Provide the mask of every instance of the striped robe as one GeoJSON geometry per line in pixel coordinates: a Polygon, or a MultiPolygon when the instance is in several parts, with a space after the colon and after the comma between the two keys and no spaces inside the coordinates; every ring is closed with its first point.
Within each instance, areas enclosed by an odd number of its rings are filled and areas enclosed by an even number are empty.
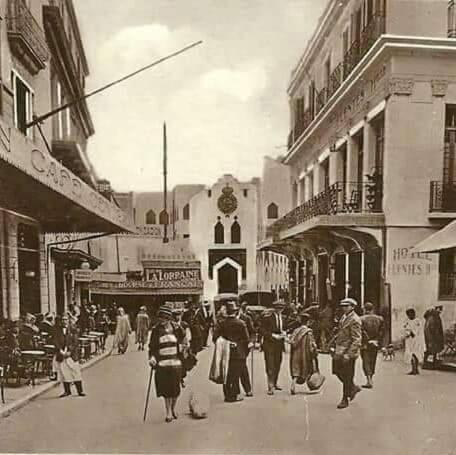
{"type": "Polygon", "coordinates": [[[157,367],[155,377],[156,390],[158,396],[169,397],[174,398],[180,394],[180,383],[182,376],[182,363],[180,359],[180,345],[183,343],[185,334],[182,328],[178,324],[171,322],[160,322],[153,327],[150,339],[149,348],[149,357],[155,357],[157,361],[157,367]]]}

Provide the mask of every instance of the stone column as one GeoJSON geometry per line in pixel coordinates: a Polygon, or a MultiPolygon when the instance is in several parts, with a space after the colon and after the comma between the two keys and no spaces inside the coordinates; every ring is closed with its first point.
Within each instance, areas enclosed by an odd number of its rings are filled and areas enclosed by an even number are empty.
{"type": "Polygon", "coordinates": [[[314,196],[318,195],[322,190],[322,186],[323,182],[321,181],[322,179],[322,169],[320,164],[316,163],[313,168],[313,180],[314,192],[314,196]]]}
{"type": "MultiPolygon", "coordinates": [[[[49,284],[49,271],[48,269],[47,258],[45,240],[45,235],[40,233],[39,236],[39,249],[40,277],[40,288],[41,312],[44,313],[50,311],[50,307],[49,284]]],[[[55,294],[54,299],[55,301],[55,294]]]]}
{"type": "Polygon", "coordinates": [[[6,244],[7,252],[6,265],[7,295],[8,315],[10,319],[15,320],[19,319],[20,315],[20,304],[19,281],[18,252],[18,244],[17,233],[18,223],[16,217],[8,213],[9,214],[5,214],[6,232],[6,244]]]}
{"type": "Polygon", "coordinates": [[[347,182],[356,182],[357,178],[358,160],[358,144],[356,140],[352,137],[348,135],[347,146],[347,182]]]}
{"type": "MultiPolygon", "coordinates": [[[[367,122],[364,127],[363,134],[364,155],[363,170],[363,180],[366,181],[365,176],[366,174],[370,174],[374,171],[375,163],[375,132],[372,126],[367,122]]],[[[362,207],[366,210],[366,204],[365,191],[363,191],[363,196],[362,207]]]]}
{"type": "Polygon", "coordinates": [[[314,188],[311,188],[311,179],[309,175],[310,174],[306,174],[305,179],[305,201],[307,201],[310,199],[311,195],[311,190],[314,188]]]}
{"type": "Polygon", "coordinates": [[[338,151],[330,153],[329,161],[330,159],[329,166],[329,184],[332,185],[337,182],[342,180],[343,172],[342,166],[343,166],[341,155],[338,151]]]}

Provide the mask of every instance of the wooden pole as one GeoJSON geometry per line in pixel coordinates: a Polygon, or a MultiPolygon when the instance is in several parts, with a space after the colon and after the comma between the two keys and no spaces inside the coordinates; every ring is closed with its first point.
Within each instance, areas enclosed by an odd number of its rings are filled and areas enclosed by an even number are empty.
{"type": "Polygon", "coordinates": [[[163,128],[163,165],[164,187],[164,199],[163,203],[164,207],[164,232],[163,243],[169,243],[168,234],[168,225],[169,219],[168,221],[167,202],[167,136],[166,123],[164,123],[163,128]]]}

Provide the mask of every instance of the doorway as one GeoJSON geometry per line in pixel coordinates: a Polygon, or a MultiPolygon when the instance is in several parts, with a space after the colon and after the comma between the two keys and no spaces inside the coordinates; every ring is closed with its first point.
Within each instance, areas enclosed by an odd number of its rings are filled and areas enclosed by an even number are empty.
{"type": "Polygon", "coordinates": [[[218,294],[227,293],[238,293],[238,271],[235,267],[230,264],[224,264],[218,271],[218,294]]]}
{"type": "Polygon", "coordinates": [[[355,299],[357,301],[358,305],[357,309],[359,309],[363,303],[361,300],[362,294],[361,288],[362,284],[362,252],[357,252],[349,254],[349,284],[348,297],[355,299]]]}
{"type": "Polygon", "coordinates": [[[20,310],[21,314],[31,313],[36,314],[41,312],[40,283],[40,263],[39,238],[38,227],[27,224],[19,224],[17,233],[18,239],[18,260],[19,282],[19,296],[20,310]]]}
{"type": "Polygon", "coordinates": [[[65,274],[63,265],[57,262],[55,265],[55,281],[56,303],[56,311],[58,315],[62,315],[65,311],[65,286],[64,282],[65,278],[65,274]]]}

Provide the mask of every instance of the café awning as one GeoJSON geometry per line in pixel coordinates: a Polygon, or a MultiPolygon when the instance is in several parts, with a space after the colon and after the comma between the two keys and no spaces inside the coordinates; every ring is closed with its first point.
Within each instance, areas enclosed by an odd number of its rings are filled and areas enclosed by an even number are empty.
{"type": "Polygon", "coordinates": [[[57,248],[51,248],[51,255],[53,259],[65,264],[66,267],[70,269],[79,269],[82,262],[88,262],[92,270],[96,269],[99,266],[104,262],[100,259],[81,250],[65,250],[57,248]]]}
{"type": "Polygon", "coordinates": [[[0,121],[0,207],[32,217],[40,222],[45,232],[137,232],[133,222],[128,215],[51,156],[40,143],[36,143],[27,138],[16,130],[10,128],[0,121]]]}
{"type": "Polygon", "coordinates": [[[456,220],[428,237],[422,241],[413,248],[413,252],[420,253],[424,253],[426,252],[431,253],[453,248],[456,248],[456,220]]]}

